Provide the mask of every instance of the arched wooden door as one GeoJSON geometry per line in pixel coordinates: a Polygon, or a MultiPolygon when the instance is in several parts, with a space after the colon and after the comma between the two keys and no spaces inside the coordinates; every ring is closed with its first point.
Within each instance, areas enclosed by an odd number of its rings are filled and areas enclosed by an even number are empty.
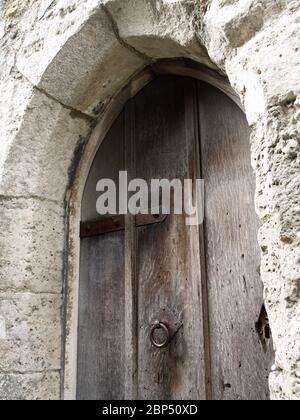
{"type": "MultiPolygon", "coordinates": [[[[268,375],[272,356],[269,344],[269,332],[263,308],[262,286],[259,274],[259,252],[256,239],[258,225],[254,210],[254,179],[250,165],[249,148],[249,131],[245,117],[238,107],[225,95],[211,86],[193,79],[171,76],[161,76],[151,83],[126,105],[103,142],[96,157],[87,181],[82,206],[78,349],[77,399],[209,399],[268,399],[268,375]],[[194,179],[202,177],[205,181],[205,223],[200,226],[186,226],[185,216],[171,214],[165,219],[147,222],[131,216],[112,218],[101,218],[96,212],[96,183],[101,178],[117,179],[120,170],[128,170],[129,178],[158,179],[194,179]],[[158,349],[151,342],[150,337],[155,320],[167,326],[171,338],[166,348],[158,349]]],[[[153,330],[156,341],[163,341],[167,333],[162,329],[153,330]]]]}

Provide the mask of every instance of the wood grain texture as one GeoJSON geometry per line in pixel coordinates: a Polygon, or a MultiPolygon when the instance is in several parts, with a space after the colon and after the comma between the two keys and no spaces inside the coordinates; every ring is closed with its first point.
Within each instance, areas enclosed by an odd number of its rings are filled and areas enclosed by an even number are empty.
{"type": "Polygon", "coordinates": [[[249,129],[244,115],[228,98],[215,89],[200,82],[198,84],[200,111],[202,172],[205,183],[205,241],[209,295],[211,354],[213,398],[219,400],[261,400],[269,398],[268,385],[268,377],[273,356],[271,348],[265,354],[254,326],[259,317],[263,302],[263,286],[257,270],[260,260],[257,238],[258,222],[254,209],[254,194],[255,182],[250,163],[249,129]]]}
{"type": "MultiPolygon", "coordinates": [[[[136,268],[138,288],[138,379],[139,399],[205,399],[203,331],[201,305],[201,286],[199,256],[199,233],[197,227],[185,227],[185,216],[171,214],[164,224],[139,228],[137,235],[137,249],[136,268]],[[170,326],[173,338],[167,349],[157,350],[150,342],[150,327],[156,318],[170,326]]],[[[176,179],[194,178],[195,148],[196,135],[194,121],[194,103],[195,85],[193,80],[174,77],[161,77],[147,87],[135,100],[135,123],[137,175],[147,180],[165,178],[171,180],[176,179]]]]}
{"type": "Polygon", "coordinates": [[[102,143],[96,155],[88,176],[83,195],[82,204],[82,222],[93,221],[103,219],[103,216],[99,216],[96,210],[96,201],[100,194],[96,189],[97,182],[101,179],[106,178],[111,179],[118,183],[119,175],[119,171],[124,170],[124,112],[122,112],[116,120],[102,143]]]}
{"type": "MultiPolygon", "coordinates": [[[[78,364],[77,381],[77,396],[78,400],[121,399],[125,398],[125,354],[124,350],[125,342],[125,281],[124,232],[116,232],[94,237],[81,239],[80,275],[79,294],[78,364]]],[[[82,214],[82,221],[104,221],[108,216],[99,216],[96,211],[96,201],[99,193],[96,192],[96,185],[100,178],[112,178],[117,182],[119,171],[124,169],[124,114],[122,113],[117,119],[97,153],[87,181],[83,197],[82,214]]]]}
{"type": "MultiPolygon", "coordinates": [[[[214,87],[190,78],[175,76],[161,76],[150,82],[152,76],[146,74],[148,85],[135,97],[128,102],[108,133],[96,156],[88,178],[82,204],[82,222],[103,221],[96,213],[96,183],[101,178],[118,179],[119,170],[128,169],[128,180],[136,177],[150,179],[193,179],[203,177],[205,181],[205,222],[203,226],[186,226],[185,215],[171,215],[155,224],[140,226],[136,217],[129,215],[122,219],[122,231],[81,239],[81,257],[79,299],[78,364],[77,399],[140,399],[167,400],[178,399],[261,400],[269,398],[267,377],[273,360],[273,349],[265,336],[268,332],[262,310],[263,298],[262,284],[257,269],[259,265],[259,252],[256,240],[258,225],[254,209],[254,178],[250,164],[249,129],[244,115],[232,101],[214,87]],[[169,325],[172,339],[168,347],[162,350],[155,349],[150,340],[151,326],[157,319],[169,325]],[[258,331],[263,331],[264,337],[259,337],[258,331]]],[[[159,74],[168,71],[170,63],[165,63],[166,67],[160,65],[152,68],[159,74]]],[[[194,187],[192,200],[195,204],[196,196],[194,187]]]]}
{"type": "MultiPolygon", "coordinates": [[[[137,289],[138,287],[136,275],[136,228],[135,217],[128,213],[125,217],[125,338],[126,378],[126,389],[125,391],[126,399],[138,399],[138,306],[137,300],[138,296],[137,289]]],[[[124,136],[125,158],[125,164],[128,175],[128,181],[136,177],[135,124],[134,100],[130,100],[127,104],[124,111],[125,115],[125,131],[124,136]]]]}
{"type": "Polygon", "coordinates": [[[81,263],[79,299],[78,361],[77,400],[123,399],[125,395],[125,359],[124,346],[125,340],[124,317],[125,310],[124,305],[124,233],[118,232],[95,238],[86,238],[81,241],[81,263]]]}

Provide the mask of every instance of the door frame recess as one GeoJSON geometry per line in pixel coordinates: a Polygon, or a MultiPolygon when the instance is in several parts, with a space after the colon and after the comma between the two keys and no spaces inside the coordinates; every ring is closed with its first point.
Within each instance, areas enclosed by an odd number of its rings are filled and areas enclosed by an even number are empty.
{"type": "Polygon", "coordinates": [[[193,78],[210,84],[224,93],[245,112],[238,95],[231,86],[228,78],[221,73],[188,59],[162,59],[149,66],[133,77],[125,87],[109,100],[99,118],[98,122],[86,144],[78,166],[72,186],[67,197],[68,206],[66,259],[63,313],[62,365],[61,396],[64,400],[76,400],[77,368],[77,341],[78,319],[78,300],[80,257],[80,234],[81,206],[84,188],[91,167],[99,147],[128,100],[136,96],[143,88],[160,75],[173,75],[193,78]]]}

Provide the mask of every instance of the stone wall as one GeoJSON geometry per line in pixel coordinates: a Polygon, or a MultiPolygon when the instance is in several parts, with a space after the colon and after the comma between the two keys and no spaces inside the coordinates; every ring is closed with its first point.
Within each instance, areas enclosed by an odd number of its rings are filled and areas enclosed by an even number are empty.
{"type": "Polygon", "coordinates": [[[56,399],[61,397],[61,376],[63,366],[64,316],[69,198],[76,183],[77,168],[96,122],[101,120],[114,97],[134,75],[159,58],[186,57],[226,74],[243,102],[252,133],[251,142],[253,164],[257,180],[256,208],[262,222],[259,238],[262,251],[262,277],[265,287],[265,299],[270,318],[276,349],[276,363],[269,379],[273,399],[300,399],[300,213],[300,62],[299,57],[300,21],[300,4],[298,0],[29,0],[0,0],[0,228],[0,398],[56,399]]]}

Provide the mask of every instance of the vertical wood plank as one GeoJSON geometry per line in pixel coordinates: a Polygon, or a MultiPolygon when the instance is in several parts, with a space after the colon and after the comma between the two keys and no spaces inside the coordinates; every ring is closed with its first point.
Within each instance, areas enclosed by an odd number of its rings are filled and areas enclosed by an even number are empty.
{"type": "MultiPolygon", "coordinates": [[[[203,328],[203,342],[204,362],[205,390],[206,400],[212,400],[212,382],[211,359],[210,330],[209,315],[209,301],[208,286],[205,244],[205,233],[204,220],[198,227],[199,231],[199,250],[201,285],[201,305],[203,328]]],[[[202,150],[201,143],[201,124],[199,112],[200,108],[198,92],[198,83],[195,79],[195,87],[194,85],[195,92],[194,96],[197,104],[194,107],[194,121],[196,137],[194,154],[195,154],[194,162],[195,168],[195,178],[203,180],[201,150],[202,150]]],[[[197,202],[200,203],[197,210],[204,214],[204,196],[198,197],[199,191],[195,191],[197,202]],[[201,209],[198,208],[200,204],[201,209]]],[[[205,195],[205,191],[201,191],[201,194],[205,195]]]]}
{"type": "Polygon", "coordinates": [[[96,191],[96,186],[99,179],[108,178],[118,182],[119,171],[124,169],[124,113],[123,111],[116,120],[101,145],[95,157],[86,183],[83,195],[81,220],[83,222],[101,219],[96,210],[96,201],[100,193],[96,191]]]}
{"type": "Polygon", "coordinates": [[[257,240],[258,223],[254,208],[254,178],[250,163],[249,129],[245,117],[233,102],[214,88],[199,82],[199,91],[202,156],[202,173],[206,184],[205,229],[206,253],[209,294],[213,398],[219,400],[261,400],[269,398],[268,383],[268,376],[272,359],[271,347],[265,354],[255,329],[255,324],[258,319],[263,302],[263,286],[257,270],[260,261],[257,240]]]}
{"type": "MultiPolygon", "coordinates": [[[[138,294],[139,344],[139,399],[205,399],[204,355],[199,250],[199,234],[198,227],[186,227],[185,216],[171,214],[164,224],[139,228],[137,235],[137,277],[139,288],[138,294]],[[150,327],[156,318],[171,324],[173,328],[174,338],[166,349],[160,350],[153,347],[149,338],[150,327]]],[[[194,81],[182,78],[161,77],[145,89],[136,99],[136,121],[137,175],[149,181],[153,178],[182,179],[193,178],[195,174],[195,142],[196,138],[193,109],[195,89],[194,81]]]]}
{"type": "MultiPolygon", "coordinates": [[[[116,232],[97,237],[82,239],[81,246],[79,297],[79,313],[77,379],[77,396],[78,400],[121,399],[125,398],[125,334],[124,317],[125,313],[124,250],[124,232],[116,232]]],[[[96,184],[100,178],[110,178],[117,181],[119,170],[124,169],[124,113],[116,121],[101,146],[96,156],[87,181],[84,196],[82,210],[82,220],[87,221],[105,218],[107,216],[99,216],[96,211],[96,184]]]]}
{"type": "Polygon", "coordinates": [[[81,262],[79,302],[78,358],[77,400],[123,399],[125,395],[124,366],[124,277],[124,232],[118,232],[111,234],[94,238],[83,239],[81,246],[81,262]]]}
{"type": "MultiPolygon", "coordinates": [[[[125,217],[125,358],[126,362],[125,364],[126,374],[125,381],[126,385],[125,394],[126,399],[138,399],[137,383],[138,379],[137,354],[138,350],[137,341],[137,322],[138,312],[137,301],[138,297],[136,275],[136,236],[135,219],[133,215],[127,214],[125,217]]],[[[130,99],[125,108],[125,165],[128,177],[128,182],[135,177],[136,168],[135,159],[135,126],[134,101],[130,99]]]]}

